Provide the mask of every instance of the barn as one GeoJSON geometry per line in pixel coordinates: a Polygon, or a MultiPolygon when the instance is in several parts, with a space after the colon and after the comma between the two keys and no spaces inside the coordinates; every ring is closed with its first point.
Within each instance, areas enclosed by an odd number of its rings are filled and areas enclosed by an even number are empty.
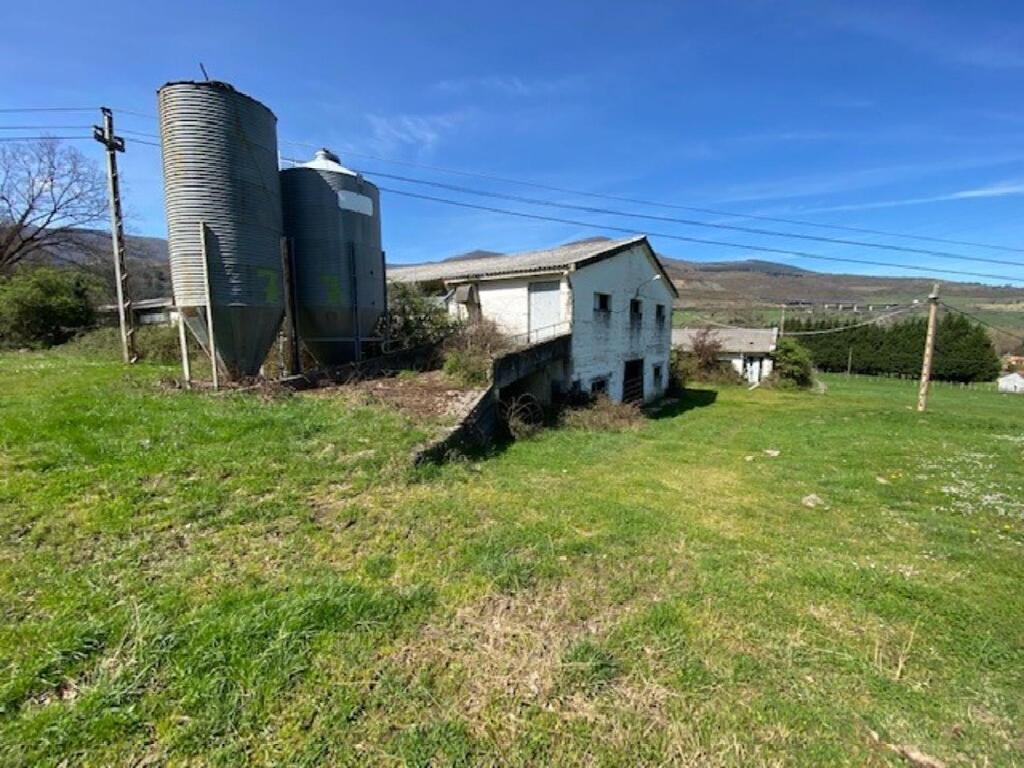
{"type": "Polygon", "coordinates": [[[402,267],[388,267],[389,281],[417,284],[427,292],[442,294],[451,316],[467,321],[485,318],[494,321],[501,331],[528,346],[568,335],[570,352],[561,369],[553,371],[550,382],[554,390],[605,394],[614,401],[648,401],[663,394],[668,384],[672,308],[678,295],[672,281],[644,235],[620,240],[588,240],[536,251],[402,267]]]}

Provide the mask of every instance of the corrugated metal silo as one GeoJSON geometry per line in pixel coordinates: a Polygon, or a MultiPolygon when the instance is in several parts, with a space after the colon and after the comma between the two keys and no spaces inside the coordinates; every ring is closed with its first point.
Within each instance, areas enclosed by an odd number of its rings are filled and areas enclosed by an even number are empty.
{"type": "Polygon", "coordinates": [[[212,309],[215,347],[223,369],[233,378],[257,373],[278,331],[284,310],[281,253],[281,201],[277,154],[276,118],[267,107],[225,83],[212,81],[171,82],[159,89],[158,96],[171,271],[175,300],[192,331],[208,351],[207,285],[212,309]]]}
{"type": "Polygon", "coordinates": [[[381,226],[378,188],[363,177],[342,166],[336,155],[321,149],[311,162],[281,171],[284,231],[292,247],[294,292],[298,333],[304,345],[321,365],[336,365],[360,359],[368,348],[380,343],[377,325],[386,308],[384,255],[381,246],[381,226]]]}

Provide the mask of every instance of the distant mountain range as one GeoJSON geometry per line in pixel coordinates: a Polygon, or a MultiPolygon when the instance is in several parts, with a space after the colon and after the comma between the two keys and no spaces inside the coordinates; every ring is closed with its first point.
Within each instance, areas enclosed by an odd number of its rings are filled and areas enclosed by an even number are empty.
{"type": "MultiPolygon", "coordinates": [[[[681,259],[658,253],[659,257],[679,290],[681,304],[720,307],[732,307],[753,302],[765,304],[796,303],[894,303],[927,296],[935,280],[931,278],[901,277],[875,277],[858,275],[822,273],[788,264],[759,260],[700,262],[681,259]]],[[[942,281],[943,295],[1000,301],[1020,301],[1024,296],[1024,290],[972,283],[942,281]]],[[[475,250],[446,258],[441,261],[458,261],[503,254],[491,251],[475,250]]],[[[591,242],[611,239],[604,237],[592,237],[579,242],[591,242]]]]}
{"type": "MultiPolygon", "coordinates": [[[[658,254],[679,290],[681,306],[714,309],[736,309],[753,305],[777,305],[781,303],[896,303],[926,296],[934,282],[933,278],[885,277],[823,273],[787,264],[761,260],[699,262],[658,254]]],[[[146,277],[138,281],[139,299],[168,294],[170,289],[166,239],[126,235],[128,257],[146,277]]],[[[1024,290],[973,283],[942,281],[943,297],[958,298],[962,307],[976,306],[991,309],[990,305],[1013,306],[1016,313],[1023,307],[1024,290]]],[[[82,232],[86,248],[66,250],[56,254],[61,262],[100,263],[110,250],[109,233],[91,230],[82,232]]],[[[473,250],[442,259],[452,261],[504,255],[490,250],[473,250]]],[[[587,238],[590,242],[609,238],[587,238]]]]}

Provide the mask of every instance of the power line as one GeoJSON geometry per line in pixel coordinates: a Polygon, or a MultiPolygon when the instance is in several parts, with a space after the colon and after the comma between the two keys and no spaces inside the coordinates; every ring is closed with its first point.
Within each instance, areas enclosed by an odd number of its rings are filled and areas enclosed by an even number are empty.
{"type": "Polygon", "coordinates": [[[156,134],[139,131],[128,129],[119,128],[119,133],[143,137],[145,138],[160,139],[160,136],[156,134]]]}
{"type": "Polygon", "coordinates": [[[942,251],[887,244],[778,231],[734,225],[712,223],[698,220],[623,211],[562,203],[470,188],[458,185],[385,173],[378,171],[361,171],[373,176],[445,189],[452,191],[535,205],[573,210],[590,213],[681,224],[699,227],[734,231],[765,236],[791,238],[825,243],[865,247],[911,254],[933,256],[938,258],[1023,267],[1024,262],[970,256],[942,251]]]}
{"type": "Polygon", "coordinates": [[[914,310],[920,308],[920,305],[911,305],[860,323],[840,326],[833,328],[808,331],[787,331],[785,336],[801,336],[822,335],[841,332],[867,326],[876,324],[888,319],[914,310]]]}
{"type": "Polygon", "coordinates": [[[115,107],[111,107],[112,110],[117,113],[130,115],[152,120],[157,120],[156,116],[152,114],[139,111],[115,107]]]}
{"type": "Polygon", "coordinates": [[[15,125],[13,126],[0,126],[0,130],[91,130],[92,125],[15,125]]]}
{"type": "MultiPolygon", "coordinates": [[[[1024,253],[1024,249],[979,242],[936,237],[845,225],[829,224],[789,218],[743,213],[714,208],[682,205],[573,189],[490,174],[464,171],[445,167],[393,159],[372,154],[347,151],[349,155],[400,165],[431,170],[449,174],[513,184],[562,193],[707,214],[825,229],[989,249],[1013,253],[1024,253]]],[[[98,107],[43,107],[39,108],[12,108],[0,109],[0,113],[39,112],[72,112],[95,111],[98,107]]],[[[1015,263],[920,250],[907,251],[948,258],[1011,265],[1015,263]]],[[[158,118],[151,113],[123,108],[111,108],[118,112],[151,120],[158,118]]],[[[749,230],[755,233],[815,240],[814,236],[749,230]]],[[[899,246],[839,241],[844,244],[899,250],[899,246]]],[[[320,145],[280,138],[281,143],[318,149],[320,145]]],[[[716,226],[727,229],[726,225],[713,225],[707,222],[694,222],[693,226],[716,226]]],[[[637,214],[628,215],[655,218],[637,214]]],[[[409,180],[418,183],[427,183],[417,180],[409,180]]]]}
{"type": "Polygon", "coordinates": [[[0,113],[33,113],[56,112],[95,112],[99,110],[99,107],[39,107],[35,108],[0,108],[0,113]]]}
{"type": "Polygon", "coordinates": [[[940,301],[939,303],[947,309],[956,312],[969,318],[980,324],[998,332],[1002,333],[1020,341],[1024,342],[1024,336],[1018,334],[1012,331],[994,325],[984,320],[977,316],[959,308],[940,301]]]}
{"type": "Polygon", "coordinates": [[[0,142],[38,141],[45,140],[91,140],[91,137],[85,136],[63,136],[41,135],[39,136],[0,137],[0,142]]]}
{"type": "MultiPolygon", "coordinates": [[[[656,232],[647,232],[651,236],[704,245],[712,245],[807,259],[909,270],[933,275],[938,274],[951,274],[997,280],[1007,282],[1023,282],[1024,278],[948,269],[936,269],[912,265],[897,264],[870,260],[828,256],[801,251],[723,241],[656,232]]],[[[407,197],[452,205],[465,208],[536,220],[573,225],[602,230],[636,234],[632,229],[537,214],[513,211],[505,209],[479,205],[384,187],[379,190],[407,197]]]]}
{"type": "MultiPolygon", "coordinates": [[[[580,190],[484,173],[465,171],[433,165],[392,159],[376,155],[346,150],[346,155],[466,177],[519,185],[561,193],[699,213],[842,231],[972,247],[977,247],[1015,253],[1024,253],[1024,248],[1019,248],[978,242],[911,234],[856,226],[830,224],[780,217],[742,213],[720,209],[668,203],[580,190]]],[[[318,149],[320,145],[281,139],[281,143],[318,149]]]]}

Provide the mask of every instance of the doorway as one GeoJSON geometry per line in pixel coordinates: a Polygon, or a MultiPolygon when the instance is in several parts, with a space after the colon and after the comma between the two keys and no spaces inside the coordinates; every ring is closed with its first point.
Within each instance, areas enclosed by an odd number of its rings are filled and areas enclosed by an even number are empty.
{"type": "Polygon", "coordinates": [[[622,398],[623,402],[642,402],[644,397],[644,359],[627,360],[624,365],[623,384],[623,394],[622,398]]]}

